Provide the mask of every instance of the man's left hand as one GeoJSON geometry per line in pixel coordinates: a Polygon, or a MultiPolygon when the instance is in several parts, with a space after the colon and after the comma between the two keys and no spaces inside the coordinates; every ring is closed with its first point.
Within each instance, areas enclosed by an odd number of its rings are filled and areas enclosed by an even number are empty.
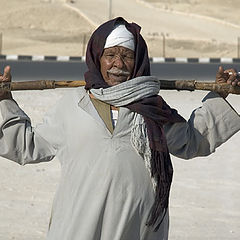
{"type": "MultiPolygon", "coordinates": [[[[233,69],[229,69],[223,70],[225,69],[221,66],[220,65],[216,75],[216,80],[215,82],[220,84],[225,83],[231,84],[233,86],[240,86],[240,79],[238,75],[236,70],[232,68],[233,69]]],[[[224,98],[226,98],[228,95],[227,91],[219,94],[224,98]]]]}

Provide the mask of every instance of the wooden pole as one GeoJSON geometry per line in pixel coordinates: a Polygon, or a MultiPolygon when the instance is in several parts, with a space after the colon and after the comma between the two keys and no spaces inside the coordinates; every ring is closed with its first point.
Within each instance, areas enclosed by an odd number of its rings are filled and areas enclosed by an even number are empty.
{"type": "MultiPolygon", "coordinates": [[[[198,82],[194,80],[160,80],[159,78],[160,84],[160,88],[164,90],[185,90],[190,91],[199,90],[212,91],[222,93],[240,94],[240,86],[233,86],[226,83],[218,84],[214,82],[198,82]]],[[[0,82],[0,90],[7,91],[30,90],[42,90],[46,89],[65,88],[71,88],[76,87],[85,86],[85,81],[81,80],[77,81],[64,81],[44,80],[37,81],[15,82],[0,82]]]]}
{"type": "Polygon", "coordinates": [[[64,88],[68,88],[84,86],[85,85],[85,81],[80,81],[82,80],[76,81],[63,81],[45,80],[38,80],[36,81],[15,82],[1,82],[0,87],[3,91],[10,91],[29,90],[43,90],[47,89],[64,88]]]}

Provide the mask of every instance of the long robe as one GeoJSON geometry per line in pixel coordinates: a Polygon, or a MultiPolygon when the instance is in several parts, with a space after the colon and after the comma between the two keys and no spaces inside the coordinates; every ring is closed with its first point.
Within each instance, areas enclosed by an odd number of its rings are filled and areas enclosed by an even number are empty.
{"type": "MultiPolygon", "coordinates": [[[[163,240],[168,238],[168,213],[165,217],[158,231],[154,233],[153,228],[146,227],[146,221],[154,200],[154,194],[151,180],[143,160],[130,143],[130,137],[133,115],[127,108],[121,107],[117,124],[112,134],[108,129],[99,115],[83,87],[73,90],[61,99],[58,103],[45,118],[43,123],[32,129],[30,118],[19,108],[16,102],[9,100],[0,101],[0,105],[3,121],[0,126],[0,155],[23,165],[29,163],[35,163],[52,160],[56,155],[61,163],[62,172],[58,189],[53,203],[50,227],[47,236],[47,240],[163,240]]],[[[203,101],[203,106],[193,112],[188,122],[168,124],[164,126],[170,153],[185,159],[208,155],[240,129],[240,118],[227,102],[216,94],[210,93],[203,101]]]]}

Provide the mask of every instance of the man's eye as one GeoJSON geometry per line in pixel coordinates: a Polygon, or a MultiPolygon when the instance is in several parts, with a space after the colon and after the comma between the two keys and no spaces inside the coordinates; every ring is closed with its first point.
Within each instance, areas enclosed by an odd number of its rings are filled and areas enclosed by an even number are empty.
{"type": "Polygon", "coordinates": [[[106,56],[110,56],[114,55],[114,53],[110,51],[107,51],[103,54],[106,56]]]}
{"type": "Polygon", "coordinates": [[[114,54],[110,53],[106,54],[105,53],[105,57],[110,59],[114,58],[114,54]]]}
{"type": "Polygon", "coordinates": [[[122,57],[129,59],[134,59],[134,56],[131,54],[127,54],[122,57]]]}

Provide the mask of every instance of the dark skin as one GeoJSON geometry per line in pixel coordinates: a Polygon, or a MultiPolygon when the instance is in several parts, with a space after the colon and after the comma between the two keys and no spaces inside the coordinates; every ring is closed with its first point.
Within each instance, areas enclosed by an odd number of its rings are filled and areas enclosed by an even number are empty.
{"type": "MultiPolygon", "coordinates": [[[[233,69],[229,69],[223,70],[225,69],[221,66],[220,65],[217,73],[216,76],[216,83],[220,83],[219,84],[223,83],[227,83],[232,85],[233,86],[240,86],[240,79],[237,75],[237,71],[236,70],[232,68],[233,69]]],[[[224,98],[226,98],[228,95],[227,91],[219,94],[224,98]]]]}
{"type": "Polygon", "coordinates": [[[113,86],[130,79],[133,71],[135,62],[134,53],[133,51],[127,48],[119,46],[115,46],[115,47],[106,48],[103,53],[100,59],[100,69],[102,76],[105,81],[109,86],[113,86]]]}
{"type": "MultiPolygon", "coordinates": [[[[11,72],[10,74],[11,69],[10,66],[6,66],[4,69],[4,73],[2,75],[0,72],[0,82],[11,82],[12,77],[11,76],[11,72]]],[[[12,95],[11,92],[8,92],[0,91],[0,100],[8,99],[12,99],[12,95]]]]}
{"type": "MultiPolygon", "coordinates": [[[[128,55],[127,56],[125,51],[120,49],[124,47],[117,47],[116,51],[116,55],[107,55],[103,54],[100,61],[101,65],[101,72],[104,79],[110,86],[112,86],[131,79],[131,75],[134,67],[134,58],[132,59],[133,55],[128,55]],[[113,67],[117,69],[124,70],[130,73],[128,76],[119,76],[116,74],[110,74],[106,71],[113,67]]],[[[234,69],[228,69],[224,70],[224,69],[221,65],[217,71],[216,78],[216,83],[227,83],[236,86],[236,85],[240,86],[240,79],[237,75],[237,71],[234,69]]],[[[10,66],[5,66],[3,75],[0,72],[0,82],[11,82],[11,70],[10,66]]],[[[12,99],[12,94],[9,92],[0,91],[0,100],[8,99],[12,99]]],[[[222,93],[221,96],[225,98],[229,93],[222,93]]],[[[108,54],[107,48],[103,51],[108,54]]],[[[132,54],[134,52],[130,50],[132,54]]]]}
{"type": "Polygon", "coordinates": [[[234,69],[233,68],[231,69],[223,70],[225,69],[221,66],[220,66],[216,75],[216,82],[221,83],[225,83],[227,82],[228,84],[232,84],[232,86],[238,86],[236,85],[240,86],[240,80],[237,76],[237,71],[234,69]],[[231,73],[231,75],[228,74],[231,73]]]}

